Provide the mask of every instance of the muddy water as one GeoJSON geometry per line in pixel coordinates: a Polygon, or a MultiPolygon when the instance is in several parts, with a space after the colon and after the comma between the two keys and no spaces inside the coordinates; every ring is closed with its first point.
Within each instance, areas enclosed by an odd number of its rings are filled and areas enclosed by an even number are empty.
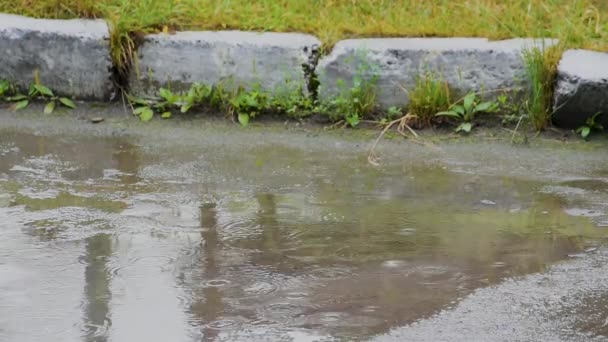
{"type": "Polygon", "coordinates": [[[243,147],[154,145],[133,137],[51,135],[4,129],[0,135],[0,341],[280,341],[363,340],[450,307],[474,290],[509,278],[537,272],[556,262],[578,256],[601,244],[607,233],[601,227],[606,187],[602,172],[595,175],[564,174],[545,178],[530,169],[530,175],[492,171],[492,165],[467,165],[457,162],[427,162],[422,157],[370,167],[362,153],[344,153],[342,149],[322,146],[312,150],[274,144],[247,147],[247,140],[239,140],[243,147]]]}

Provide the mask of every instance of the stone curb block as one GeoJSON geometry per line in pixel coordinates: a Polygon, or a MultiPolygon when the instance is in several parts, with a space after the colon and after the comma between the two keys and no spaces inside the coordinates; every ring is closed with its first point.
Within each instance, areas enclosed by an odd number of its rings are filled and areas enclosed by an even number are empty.
{"type": "Polygon", "coordinates": [[[554,94],[554,107],[553,120],[556,125],[563,127],[576,128],[584,124],[586,119],[601,111],[600,121],[608,124],[608,53],[580,50],[568,50],[564,54],[558,66],[556,87],[554,94]]]}
{"type": "Polygon", "coordinates": [[[35,70],[39,71],[41,82],[58,94],[84,100],[109,100],[114,92],[112,80],[112,65],[110,49],[108,24],[101,20],[53,20],[35,19],[14,15],[0,14],[0,79],[7,79],[25,90],[34,80],[35,70]]]}
{"type": "Polygon", "coordinates": [[[355,39],[341,41],[336,45],[331,54],[321,59],[316,69],[320,84],[319,95],[321,99],[330,99],[341,91],[340,82],[347,88],[351,87],[353,78],[358,75],[368,78],[377,75],[377,97],[380,107],[385,109],[391,106],[407,106],[409,102],[407,91],[414,89],[417,76],[422,75],[427,71],[442,75],[443,79],[458,96],[463,95],[472,90],[524,89],[527,85],[522,51],[535,47],[545,48],[555,44],[556,40],[515,39],[500,41],[491,41],[481,38],[384,38],[380,39],[355,39]]]}
{"type": "Polygon", "coordinates": [[[146,36],[138,52],[138,60],[130,77],[130,89],[136,96],[154,95],[160,87],[167,87],[173,90],[184,90],[196,82],[209,85],[215,85],[221,82],[228,86],[239,86],[250,87],[255,84],[259,84],[266,91],[290,89],[301,86],[306,90],[309,78],[305,70],[313,70],[320,41],[312,36],[294,33],[264,33],[233,31],[203,32],[179,32],[175,34],[156,34],[146,36]]]}

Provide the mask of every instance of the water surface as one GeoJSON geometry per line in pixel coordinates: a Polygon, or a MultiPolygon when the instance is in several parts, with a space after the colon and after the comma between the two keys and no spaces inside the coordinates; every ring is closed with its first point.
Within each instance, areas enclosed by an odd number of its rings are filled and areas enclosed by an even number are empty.
{"type": "Polygon", "coordinates": [[[392,155],[379,168],[368,165],[364,149],[355,143],[322,142],[303,147],[267,142],[261,133],[245,133],[226,144],[180,144],[178,139],[161,143],[153,137],[53,134],[7,128],[0,133],[0,341],[289,341],[364,340],[454,305],[476,289],[542,270],[555,263],[575,257],[603,244],[605,215],[607,166],[591,152],[561,151],[547,164],[547,151],[508,152],[518,148],[509,146],[492,150],[482,144],[466,147],[478,156],[456,148],[440,154],[421,147],[415,152],[392,155]],[[524,166],[537,158],[539,169],[524,166]],[[549,174],[543,167],[561,171],[549,174]]]}

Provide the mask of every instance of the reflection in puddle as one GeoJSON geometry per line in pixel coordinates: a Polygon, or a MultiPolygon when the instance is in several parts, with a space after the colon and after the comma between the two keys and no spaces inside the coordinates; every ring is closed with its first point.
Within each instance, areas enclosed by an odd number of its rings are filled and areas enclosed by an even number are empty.
{"type": "Polygon", "coordinates": [[[480,176],[414,162],[409,166],[384,166],[382,170],[370,168],[357,157],[334,157],[331,151],[299,151],[276,146],[252,149],[249,154],[236,155],[222,150],[180,149],[145,152],[127,138],[57,137],[12,133],[0,136],[0,218],[0,308],[0,341],[44,341],[56,336],[59,340],[116,341],[255,341],[262,337],[272,341],[315,341],[339,338],[363,339],[426,316],[452,305],[477,288],[494,284],[506,278],[536,272],[600,243],[606,235],[589,221],[603,213],[589,207],[606,200],[607,194],[592,181],[544,182],[497,175],[480,176]],[[593,191],[593,203],[587,203],[575,196],[593,191]]]}

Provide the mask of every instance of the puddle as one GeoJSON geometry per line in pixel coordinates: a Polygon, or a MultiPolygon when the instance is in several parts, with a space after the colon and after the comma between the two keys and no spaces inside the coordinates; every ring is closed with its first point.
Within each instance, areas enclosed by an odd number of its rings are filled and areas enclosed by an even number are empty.
{"type": "MultiPolygon", "coordinates": [[[[433,314],[460,301],[473,291],[515,277],[538,272],[557,262],[591,253],[608,234],[591,221],[602,215],[595,206],[608,202],[607,184],[586,174],[583,182],[486,172],[482,175],[461,168],[475,168],[475,162],[464,162],[451,167],[427,162],[422,155],[404,163],[388,163],[379,168],[370,167],[361,154],[330,148],[301,149],[277,145],[246,148],[169,145],[156,149],[130,137],[43,136],[11,131],[0,136],[0,237],[0,341],[84,340],[93,341],[257,341],[260,336],[273,341],[363,340],[433,314]],[[593,204],[576,197],[593,191],[593,204]]],[[[596,320],[604,325],[605,315],[597,311],[596,320]]]]}

